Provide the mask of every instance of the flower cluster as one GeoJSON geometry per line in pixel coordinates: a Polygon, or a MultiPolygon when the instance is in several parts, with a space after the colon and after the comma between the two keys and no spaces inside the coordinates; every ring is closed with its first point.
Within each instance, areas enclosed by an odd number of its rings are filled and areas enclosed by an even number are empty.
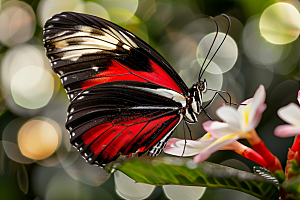
{"type": "MultiPolygon", "coordinates": [[[[277,157],[270,152],[255,130],[261,120],[263,112],[267,107],[265,103],[266,94],[264,86],[260,85],[252,98],[245,101],[236,109],[231,106],[224,105],[215,112],[222,121],[207,121],[203,123],[203,129],[208,132],[202,137],[197,140],[183,140],[175,138],[170,139],[165,147],[164,152],[172,155],[181,156],[194,156],[194,162],[200,162],[208,158],[213,153],[218,150],[232,150],[241,155],[261,165],[269,170],[278,180],[281,183],[294,176],[299,175],[299,173],[294,170],[299,168],[300,164],[300,157],[299,153],[300,147],[300,107],[294,103],[292,103],[278,110],[278,116],[289,124],[287,125],[280,125],[274,130],[274,134],[279,137],[285,137],[296,136],[293,146],[289,151],[287,165],[285,175],[280,162],[277,157]],[[237,139],[245,139],[251,144],[252,148],[246,146],[238,142],[237,139]]],[[[300,90],[297,97],[300,105],[300,90]]]]}

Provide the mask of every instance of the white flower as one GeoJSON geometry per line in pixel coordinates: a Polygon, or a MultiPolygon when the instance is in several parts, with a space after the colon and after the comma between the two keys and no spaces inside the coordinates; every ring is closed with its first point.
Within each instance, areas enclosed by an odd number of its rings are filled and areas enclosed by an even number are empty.
{"type": "MultiPolygon", "coordinates": [[[[283,107],[278,110],[278,116],[285,121],[291,125],[281,125],[277,126],[275,130],[274,129],[274,134],[279,137],[289,137],[291,136],[300,135],[300,107],[294,103],[291,103],[286,106],[283,107]]],[[[297,99],[300,105],[300,89],[298,92],[298,97],[297,99]]]]}

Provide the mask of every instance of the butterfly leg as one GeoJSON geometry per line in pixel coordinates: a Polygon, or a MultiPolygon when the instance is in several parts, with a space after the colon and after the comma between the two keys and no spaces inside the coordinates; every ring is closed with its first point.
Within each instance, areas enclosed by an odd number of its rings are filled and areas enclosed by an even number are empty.
{"type": "Polygon", "coordinates": [[[201,107],[201,111],[202,109],[203,111],[208,118],[212,121],[214,120],[208,115],[208,113],[204,110],[207,108],[203,108],[201,105],[200,109],[201,107]]]}
{"type": "Polygon", "coordinates": [[[192,141],[192,136],[191,131],[189,127],[187,122],[185,120],[184,122],[188,129],[190,134],[190,138],[192,141]]]}
{"type": "Polygon", "coordinates": [[[221,95],[219,91],[212,90],[216,92],[215,93],[213,97],[208,103],[208,104],[205,105],[204,109],[208,108],[212,103],[215,99],[218,94],[222,99],[223,99],[225,103],[229,103],[230,106],[231,104],[236,105],[236,104],[231,102],[231,95],[230,97],[229,93],[225,92],[229,95],[230,101],[229,102],[221,95]]]}
{"type": "Polygon", "coordinates": [[[181,157],[183,157],[185,150],[187,142],[186,139],[186,134],[185,127],[186,121],[184,120],[183,126],[184,134],[184,138],[185,142],[183,151],[181,157]]]}
{"type": "Polygon", "coordinates": [[[215,91],[215,93],[213,97],[209,102],[210,103],[206,104],[204,108],[206,109],[207,108],[210,106],[218,94],[222,99],[223,99],[225,103],[229,103],[230,106],[233,105],[239,106],[240,105],[247,105],[245,104],[239,104],[231,102],[231,96],[228,92],[224,91],[220,91],[212,89],[207,88],[209,89],[207,90],[215,91]],[[229,99],[229,102],[220,94],[222,93],[226,93],[229,97],[230,101],[229,99]]]}

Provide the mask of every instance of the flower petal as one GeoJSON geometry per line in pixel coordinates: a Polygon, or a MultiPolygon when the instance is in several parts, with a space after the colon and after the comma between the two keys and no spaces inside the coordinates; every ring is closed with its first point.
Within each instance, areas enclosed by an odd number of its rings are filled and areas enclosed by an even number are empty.
{"type": "Polygon", "coordinates": [[[300,134],[300,128],[297,128],[290,125],[280,125],[275,128],[274,133],[277,137],[289,137],[293,136],[298,135],[300,134]]]}
{"type": "Polygon", "coordinates": [[[185,140],[181,140],[177,142],[170,146],[172,147],[181,148],[183,149],[185,145],[187,150],[187,148],[192,149],[202,149],[206,147],[206,146],[208,146],[203,143],[199,141],[190,140],[186,140],[186,142],[185,144],[185,140]]]}
{"type": "Polygon", "coordinates": [[[212,137],[217,138],[219,138],[229,134],[232,134],[234,132],[230,127],[228,124],[220,122],[214,121],[207,121],[202,124],[202,125],[204,129],[205,130],[210,133],[212,137]]]}
{"type": "Polygon", "coordinates": [[[210,133],[206,133],[205,135],[198,139],[196,140],[199,141],[204,142],[208,141],[212,139],[214,139],[211,135],[210,133]]]}
{"type": "Polygon", "coordinates": [[[219,107],[221,108],[217,109],[216,114],[233,129],[236,130],[241,130],[241,129],[245,122],[244,120],[237,111],[236,109],[230,106],[227,106],[223,107],[219,107]]]}
{"type": "Polygon", "coordinates": [[[182,156],[184,157],[197,155],[200,151],[201,150],[191,149],[187,149],[187,147],[184,151],[184,155],[183,152],[183,148],[167,148],[167,147],[163,149],[164,152],[168,154],[178,156],[182,156]]]}
{"type": "Polygon", "coordinates": [[[218,139],[202,151],[196,156],[194,158],[194,162],[198,163],[199,162],[206,160],[211,154],[225,146],[230,144],[240,138],[236,135],[228,135],[218,139]]]}
{"type": "Polygon", "coordinates": [[[258,125],[262,117],[262,113],[263,113],[267,106],[266,104],[262,104],[257,110],[257,111],[253,119],[251,120],[253,121],[249,121],[249,123],[247,125],[245,132],[246,133],[256,128],[258,125]]]}
{"type": "MultiPolygon", "coordinates": [[[[169,145],[164,148],[164,152],[173,155],[180,156],[184,155],[182,156],[192,156],[197,154],[205,148],[208,144],[206,145],[201,142],[197,141],[190,140],[186,140],[186,146],[185,144],[185,140],[178,139],[179,140],[178,141],[169,145]],[[184,154],[182,153],[184,152],[184,154]]],[[[175,138],[173,139],[177,139],[177,138],[175,138]]],[[[176,140],[172,140],[174,141],[176,140]]]]}
{"type": "Polygon", "coordinates": [[[285,121],[296,127],[300,127],[300,110],[299,106],[294,103],[291,103],[279,109],[278,112],[277,111],[279,117],[285,121]]]}
{"type": "Polygon", "coordinates": [[[167,147],[169,147],[173,144],[183,139],[175,138],[170,138],[167,142],[166,147],[165,145],[165,149],[167,147]]]}
{"type": "Polygon", "coordinates": [[[253,98],[249,98],[251,99],[248,99],[241,103],[238,108],[238,112],[239,112],[248,104],[252,102],[253,98]]]}
{"type": "Polygon", "coordinates": [[[249,113],[248,122],[251,123],[251,122],[254,118],[256,115],[257,109],[265,102],[266,94],[265,89],[263,85],[260,85],[258,89],[256,91],[253,98],[251,107],[249,113]]]}
{"type": "Polygon", "coordinates": [[[300,105],[300,90],[298,91],[298,95],[297,99],[300,105]]]}

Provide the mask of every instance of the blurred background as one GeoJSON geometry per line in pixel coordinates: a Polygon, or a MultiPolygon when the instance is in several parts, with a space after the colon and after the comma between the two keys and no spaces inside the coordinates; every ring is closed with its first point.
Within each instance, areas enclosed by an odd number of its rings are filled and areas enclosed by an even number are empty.
{"type": "MultiPolygon", "coordinates": [[[[146,41],[166,58],[189,86],[196,82],[198,73],[215,34],[216,26],[209,16],[214,17],[219,25],[219,35],[211,53],[214,53],[223,38],[228,26],[228,21],[220,14],[225,13],[230,17],[232,25],[228,37],[204,74],[210,88],[227,91],[231,94],[233,102],[239,103],[252,96],[261,83],[265,86],[267,94],[267,107],[257,131],[268,147],[281,161],[284,167],[288,150],[294,138],[276,138],[272,133],[276,126],[284,123],[277,115],[277,109],[291,102],[297,103],[296,99],[299,88],[299,54],[300,42],[298,38],[300,27],[300,3],[296,0],[277,1],[273,0],[32,0],[16,1],[0,0],[0,164],[0,199],[92,199],[199,199],[257,199],[233,190],[195,187],[184,187],[174,186],[158,187],[135,183],[123,174],[109,175],[102,169],[86,164],[69,142],[69,135],[64,126],[68,101],[66,93],[62,88],[58,76],[52,72],[50,63],[46,57],[42,39],[44,22],[51,16],[62,11],[75,11],[94,15],[107,19],[124,27],[146,41]]],[[[220,151],[210,156],[209,161],[223,164],[250,172],[255,164],[230,151],[220,151]]],[[[194,140],[205,134],[201,123],[209,119],[203,114],[199,114],[198,123],[190,126],[194,140]]],[[[217,98],[207,112],[216,120],[215,110],[223,103],[222,98],[217,98]]],[[[183,138],[182,123],[174,132],[173,137],[183,138]]],[[[206,102],[212,98],[213,93],[207,92],[203,98],[206,102]]]]}

